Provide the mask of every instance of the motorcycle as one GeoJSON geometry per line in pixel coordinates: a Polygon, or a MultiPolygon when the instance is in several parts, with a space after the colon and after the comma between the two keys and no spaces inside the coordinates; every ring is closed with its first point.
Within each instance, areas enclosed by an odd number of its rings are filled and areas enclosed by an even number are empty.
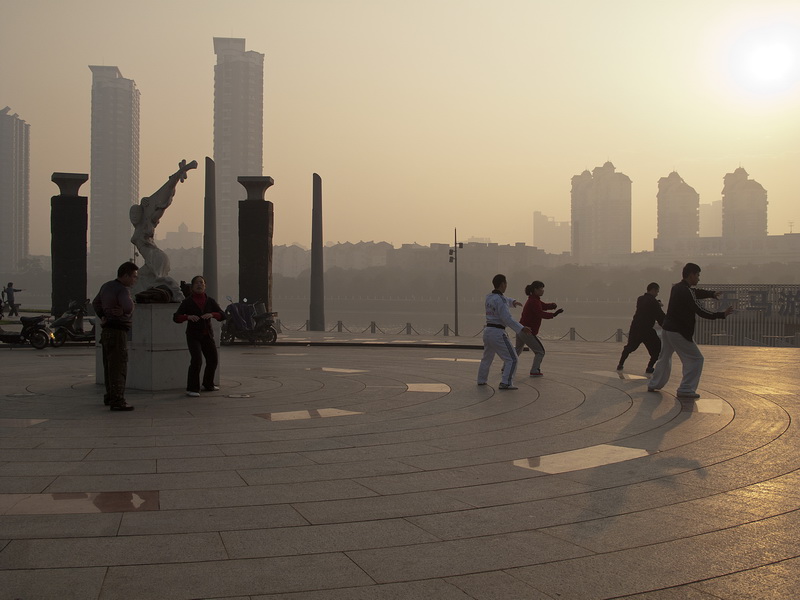
{"type": "Polygon", "coordinates": [[[68,341],[95,343],[95,321],[93,318],[83,319],[87,316],[89,300],[88,299],[82,304],[72,300],[69,305],[68,310],[64,313],[50,325],[54,337],[51,342],[54,347],[59,347],[63,345],[68,341]],[[84,325],[87,321],[91,326],[89,330],[84,329],[84,325]]]}
{"type": "Polygon", "coordinates": [[[12,332],[4,330],[0,327],[0,342],[10,344],[21,344],[30,343],[35,349],[44,349],[53,338],[53,334],[46,322],[47,316],[43,315],[33,317],[19,317],[23,328],[18,332],[12,332]]]}
{"type": "Polygon", "coordinates": [[[225,345],[233,344],[236,339],[247,341],[252,344],[260,343],[265,344],[275,344],[277,340],[277,331],[274,325],[277,312],[268,313],[263,302],[248,304],[246,299],[241,302],[234,302],[228,297],[230,303],[225,310],[225,320],[222,325],[220,344],[225,345]]]}

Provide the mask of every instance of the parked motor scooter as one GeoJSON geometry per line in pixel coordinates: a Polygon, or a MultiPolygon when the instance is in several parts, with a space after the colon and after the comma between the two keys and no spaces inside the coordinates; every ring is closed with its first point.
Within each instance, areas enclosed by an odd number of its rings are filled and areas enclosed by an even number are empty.
{"type": "Polygon", "coordinates": [[[40,315],[35,317],[19,317],[23,328],[18,332],[12,332],[4,330],[0,327],[0,342],[10,344],[21,344],[30,343],[35,349],[44,349],[53,338],[53,334],[47,324],[45,315],[40,315]]]}
{"type": "Polygon", "coordinates": [[[59,347],[68,341],[95,343],[95,321],[91,318],[85,318],[88,311],[89,300],[88,299],[82,304],[72,300],[69,305],[68,310],[64,313],[50,325],[54,337],[51,342],[54,347],[59,347]],[[87,321],[91,328],[86,329],[87,321]]]}
{"type": "Polygon", "coordinates": [[[241,302],[234,303],[228,296],[230,303],[225,311],[226,320],[222,324],[220,340],[222,345],[228,345],[234,343],[236,339],[245,340],[252,344],[275,344],[277,340],[277,331],[274,325],[277,312],[268,313],[263,302],[248,304],[246,298],[241,302]]]}

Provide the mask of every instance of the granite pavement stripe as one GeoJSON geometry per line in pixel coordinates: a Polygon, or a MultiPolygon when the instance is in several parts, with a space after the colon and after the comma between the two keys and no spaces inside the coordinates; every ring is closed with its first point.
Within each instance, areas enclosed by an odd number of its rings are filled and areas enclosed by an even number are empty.
{"type": "Polygon", "coordinates": [[[156,460],[85,461],[85,460],[72,462],[57,461],[47,462],[19,462],[0,464],[0,476],[21,476],[22,474],[40,476],[75,475],[105,475],[126,473],[131,474],[156,473],[156,460]]]}
{"type": "Polygon", "coordinates": [[[83,600],[99,598],[107,569],[100,568],[62,569],[27,569],[6,571],[2,572],[2,588],[0,588],[0,598],[7,599],[68,600],[83,600]]]}
{"type": "Polygon", "coordinates": [[[15,540],[0,553],[0,569],[31,569],[104,566],[121,565],[158,564],[223,560],[228,557],[219,535],[215,532],[179,534],[62,539],[15,540]]]}
{"type": "Polygon", "coordinates": [[[382,583],[457,576],[487,571],[507,569],[548,561],[555,561],[584,556],[590,552],[579,547],[534,531],[528,532],[507,534],[379,549],[351,551],[346,554],[377,582],[382,583]]]}
{"type": "Polygon", "coordinates": [[[749,569],[766,566],[783,560],[796,558],[800,552],[800,542],[795,534],[800,520],[800,510],[795,512],[723,530],[676,540],[575,559],[558,561],[510,570],[511,574],[531,583],[546,593],[563,598],[585,599],[589,590],[589,598],[606,598],[646,592],[672,586],[689,584],[711,577],[718,577],[749,569]],[[604,572],[602,579],[597,577],[598,572],[604,572]],[[691,561],[686,561],[686,556],[693,556],[691,561]]]}
{"type": "Polygon", "coordinates": [[[286,528],[221,532],[222,539],[231,558],[248,558],[336,552],[438,541],[436,537],[403,519],[389,519],[385,520],[326,525],[314,525],[286,528]]]}
{"type": "Polygon", "coordinates": [[[314,502],[296,503],[292,506],[311,523],[316,524],[353,522],[380,519],[397,518],[470,509],[468,504],[436,492],[423,492],[419,493],[340,500],[330,500],[323,502],[314,502]]]}
{"type": "Polygon", "coordinates": [[[513,599],[538,600],[552,600],[552,598],[530,585],[503,572],[496,571],[446,578],[445,581],[464,591],[469,597],[475,600],[509,600],[513,599]]]}
{"type": "Polygon", "coordinates": [[[91,476],[58,476],[46,490],[47,493],[67,492],[96,492],[142,490],[176,490],[216,488],[233,488],[247,485],[235,472],[218,471],[216,472],[154,474],[105,475],[91,476]]]}
{"type": "Polygon", "coordinates": [[[408,467],[413,472],[388,475],[375,474],[367,478],[358,478],[356,481],[382,495],[428,491],[447,490],[475,486],[493,484],[541,476],[542,474],[517,468],[509,462],[476,465],[452,470],[447,469],[428,471],[421,471],[415,468],[408,467]]]}
{"type": "Polygon", "coordinates": [[[113,536],[117,534],[120,525],[121,513],[102,513],[98,514],[0,515],[0,538],[19,539],[54,538],[71,538],[113,536]]]}
{"type": "Polygon", "coordinates": [[[297,453],[281,453],[277,454],[255,454],[227,456],[180,458],[170,458],[158,459],[158,473],[180,473],[193,472],[255,469],[276,470],[280,467],[316,466],[316,463],[297,453]]]}
{"type": "MultiPolygon", "coordinates": [[[[377,477],[390,474],[415,472],[419,469],[394,460],[365,460],[357,462],[326,464],[322,465],[316,464],[296,466],[289,468],[243,469],[238,470],[238,474],[250,485],[259,485],[271,483],[336,480],[341,479],[355,479],[363,477],[377,477]]],[[[367,489],[371,489],[367,482],[359,480],[367,489]]]]}
{"type": "Polygon", "coordinates": [[[235,456],[253,454],[302,453],[314,451],[324,451],[344,448],[345,444],[334,439],[294,439],[248,443],[234,443],[219,445],[220,450],[227,456],[235,456]]]}
{"type": "Polygon", "coordinates": [[[323,504],[348,501],[343,499],[363,498],[376,495],[371,491],[352,481],[332,481],[330,482],[310,482],[256,486],[204,488],[201,494],[195,490],[179,489],[165,490],[160,493],[160,505],[162,510],[208,508],[313,502],[319,502],[323,504]]]}
{"type": "Polygon", "coordinates": [[[283,594],[255,595],[250,597],[250,600],[477,600],[479,596],[469,596],[457,587],[442,580],[428,580],[424,581],[390,584],[372,585],[354,588],[331,589],[283,594]]]}
{"type": "Polygon", "coordinates": [[[11,494],[33,494],[42,492],[55,480],[56,476],[45,476],[41,477],[31,476],[2,476],[0,479],[0,495],[11,494]]]}
{"type": "Polygon", "coordinates": [[[761,598],[794,600],[798,597],[800,568],[800,558],[793,558],[748,570],[727,575],[703,580],[693,584],[692,589],[715,598],[727,598],[733,600],[746,600],[750,598],[761,598]]]}
{"type": "Polygon", "coordinates": [[[186,600],[241,595],[246,596],[371,585],[376,583],[342,553],[301,556],[220,561],[197,563],[111,567],[106,576],[99,600],[146,600],[155,599],[186,600]]]}
{"type": "MultiPolygon", "coordinates": [[[[408,521],[442,540],[451,540],[527,531],[560,525],[569,526],[577,526],[586,521],[593,523],[603,515],[591,511],[564,503],[558,499],[544,499],[483,508],[444,513],[405,517],[408,521]]],[[[572,539],[561,537],[567,541],[577,543],[572,539]]]]}
{"type": "MultiPolygon", "coordinates": [[[[307,525],[308,521],[288,504],[275,505],[177,510],[169,510],[122,513],[118,535],[140,535],[199,532],[215,532],[300,526],[307,525]]],[[[0,532],[2,532],[2,521],[0,521],[0,532]]]]}
{"type": "Polygon", "coordinates": [[[209,445],[201,445],[199,446],[176,446],[170,447],[156,446],[120,449],[116,448],[94,449],[85,457],[84,461],[102,461],[168,459],[195,458],[218,457],[225,456],[220,447],[209,445]]]}
{"type": "Polygon", "coordinates": [[[2,462],[53,462],[57,461],[72,462],[82,460],[92,449],[92,445],[86,445],[73,449],[54,449],[42,447],[40,443],[34,448],[9,448],[3,449],[2,458],[2,462]]]}

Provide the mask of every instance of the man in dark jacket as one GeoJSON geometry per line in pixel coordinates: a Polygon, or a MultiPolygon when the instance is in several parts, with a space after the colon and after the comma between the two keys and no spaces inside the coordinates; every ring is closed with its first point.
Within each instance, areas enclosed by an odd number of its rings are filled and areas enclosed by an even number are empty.
{"type": "Polygon", "coordinates": [[[134,407],[127,404],[124,395],[126,384],[128,353],[127,348],[128,333],[131,328],[134,303],[129,290],[138,280],[138,266],[131,262],[125,262],[118,268],[117,278],[104,284],[92,302],[96,315],[100,318],[102,329],[100,342],[102,347],[105,389],[104,405],[109,405],[111,411],[132,411],[134,407]]]}
{"type": "Polygon", "coordinates": [[[719,298],[719,292],[694,288],[700,280],[700,267],[693,263],[688,263],[683,267],[682,280],[673,286],[666,315],[662,325],[663,332],[662,349],[652,377],[647,388],[651,392],[661,389],[668,382],[671,372],[672,353],[677,353],[683,365],[683,377],[676,394],[678,398],[695,399],[701,397],[696,392],[702,372],[704,357],[693,340],[695,321],[695,315],[708,319],[723,319],[733,312],[733,306],[728,306],[724,312],[711,312],[700,304],[699,300],[710,298],[719,298]]]}
{"type": "Polygon", "coordinates": [[[665,316],[660,303],[657,299],[660,289],[658,283],[652,282],[647,286],[646,293],[637,299],[636,311],[633,318],[628,335],[628,342],[623,349],[617,368],[618,371],[622,371],[627,357],[643,343],[650,354],[650,359],[645,372],[649,374],[654,372],[654,366],[659,356],[661,349],[661,342],[657,333],[654,328],[655,322],[662,324],[665,316]]]}

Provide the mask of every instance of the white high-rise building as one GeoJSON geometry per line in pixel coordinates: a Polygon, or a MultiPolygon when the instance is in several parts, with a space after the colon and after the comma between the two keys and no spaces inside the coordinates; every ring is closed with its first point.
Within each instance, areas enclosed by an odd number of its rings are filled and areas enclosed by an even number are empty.
{"type": "Polygon", "coordinates": [[[218,261],[220,276],[232,272],[238,273],[238,202],[246,198],[246,192],[236,179],[240,176],[260,176],[263,172],[263,74],[264,54],[245,50],[245,38],[213,38],[216,57],[214,90],[214,159],[216,167],[216,208],[218,261]]]}
{"type": "Polygon", "coordinates": [[[20,267],[20,261],[27,258],[29,253],[29,205],[30,197],[29,150],[30,126],[16,114],[10,114],[10,107],[5,107],[0,112],[0,259],[0,268],[6,271],[17,271],[20,267]]]}
{"type": "Polygon", "coordinates": [[[117,66],[89,66],[93,75],[91,117],[90,223],[90,273],[99,278],[115,277],[119,265],[133,257],[134,249],[130,241],[132,230],[130,219],[130,206],[139,203],[140,93],[133,80],[124,78],[117,66]]]}

